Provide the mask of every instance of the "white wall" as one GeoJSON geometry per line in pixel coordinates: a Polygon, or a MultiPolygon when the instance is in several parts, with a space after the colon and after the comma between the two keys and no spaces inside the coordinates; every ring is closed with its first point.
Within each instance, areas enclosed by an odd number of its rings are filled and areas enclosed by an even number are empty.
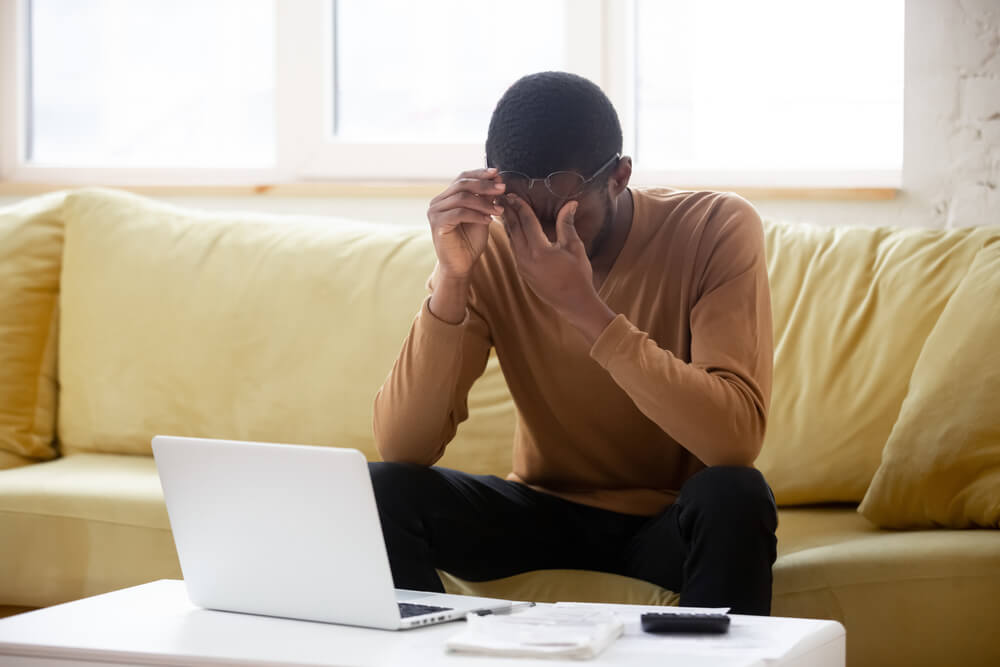
{"type": "MultiPolygon", "coordinates": [[[[905,98],[903,191],[896,200],[875,202],[771,201],[755,201],[764,216],[829,224],[897,225],[935,227],[958,227],[1000,223],[1000,20],[1000,0],[907,0],[905,35],[905,98]]],[[[290,198],[249,197],[242,198],[165,197],[178,204],[217,209],[248,209],[333,215],[406,224],[426,224],[424,199],[389,198],[380,199],[290,198]]],[[[850,48],[850,37],[845,35],[844,48],[850,48]]],[[[0,205],[18,198],[0,198],[0,205]]]]}

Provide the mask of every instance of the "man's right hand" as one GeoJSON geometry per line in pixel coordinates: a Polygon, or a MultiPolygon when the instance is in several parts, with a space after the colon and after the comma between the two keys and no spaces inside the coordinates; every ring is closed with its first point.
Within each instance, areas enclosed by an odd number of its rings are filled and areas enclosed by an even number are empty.
{"type": "Polygon", "coordinates": [[[475,263],[485,250],[489,235],[488,227],[492,216],[501,214],[503,209],[493,203],[495,198],[501,196],[505,190],[505,185],[499,181],[496,168],[464,171],[449,187],[431,201],[428,213],[438,265],[438,277],[451,281],[466,281],[475,263]]]}

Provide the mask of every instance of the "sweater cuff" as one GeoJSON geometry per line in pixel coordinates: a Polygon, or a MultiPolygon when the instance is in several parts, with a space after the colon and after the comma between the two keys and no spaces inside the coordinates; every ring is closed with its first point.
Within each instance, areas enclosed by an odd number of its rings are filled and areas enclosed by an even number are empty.
{"type": "Polygon", "coordinates": [[[618,314],[598,337],[590,351],[590,356],[603,367],[607,369],[617,351],[619,346],[634,329],[624,314],[618,314]]]}
{"type": "Polygon", "coordinates": [[[464,333],[465,326],[468,321],[470,316],[468,307],[466,308],[464,317],[462,321],[458,323],[448,323],[434,315],[429,306],[431,298],[429,295],[423,303],[419,317],[419,322],[422,329],[436,337],[441,337],[452,336],[456,338],[461,338],[464,333]]]}

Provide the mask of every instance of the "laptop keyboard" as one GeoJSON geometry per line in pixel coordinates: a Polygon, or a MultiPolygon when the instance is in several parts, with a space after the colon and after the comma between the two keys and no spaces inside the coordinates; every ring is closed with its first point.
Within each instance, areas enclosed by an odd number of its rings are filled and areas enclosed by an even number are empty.
{"type": "Polygon", "coordinates": [[[401,617],[406,618],[431,613],[452,610],[450,608],[428,605],[424,605],[408,603],[398,603],[401,617]]]}

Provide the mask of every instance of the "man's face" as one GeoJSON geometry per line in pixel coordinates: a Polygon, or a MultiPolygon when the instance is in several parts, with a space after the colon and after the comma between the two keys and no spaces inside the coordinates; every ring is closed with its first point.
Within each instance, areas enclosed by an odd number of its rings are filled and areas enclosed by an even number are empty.
{"type": "Polygon", "coordinates": [[[531,208],[540,222],[543,231],[551,242],[556,242],[556,221],[559,210],[570,201],[578,201],[578,208],[574,219],[577,233],[586,248],[589,257],[596,253],[610,231],[612,220],[612,209],[606,179],[600,179],[587,185],[584,190],[570,198],[560,198],[550,192],[543,181],[535,181],[529,189],[524,183],[511,179],[508,183],[508,192],[522,198],[531,208]]]}

